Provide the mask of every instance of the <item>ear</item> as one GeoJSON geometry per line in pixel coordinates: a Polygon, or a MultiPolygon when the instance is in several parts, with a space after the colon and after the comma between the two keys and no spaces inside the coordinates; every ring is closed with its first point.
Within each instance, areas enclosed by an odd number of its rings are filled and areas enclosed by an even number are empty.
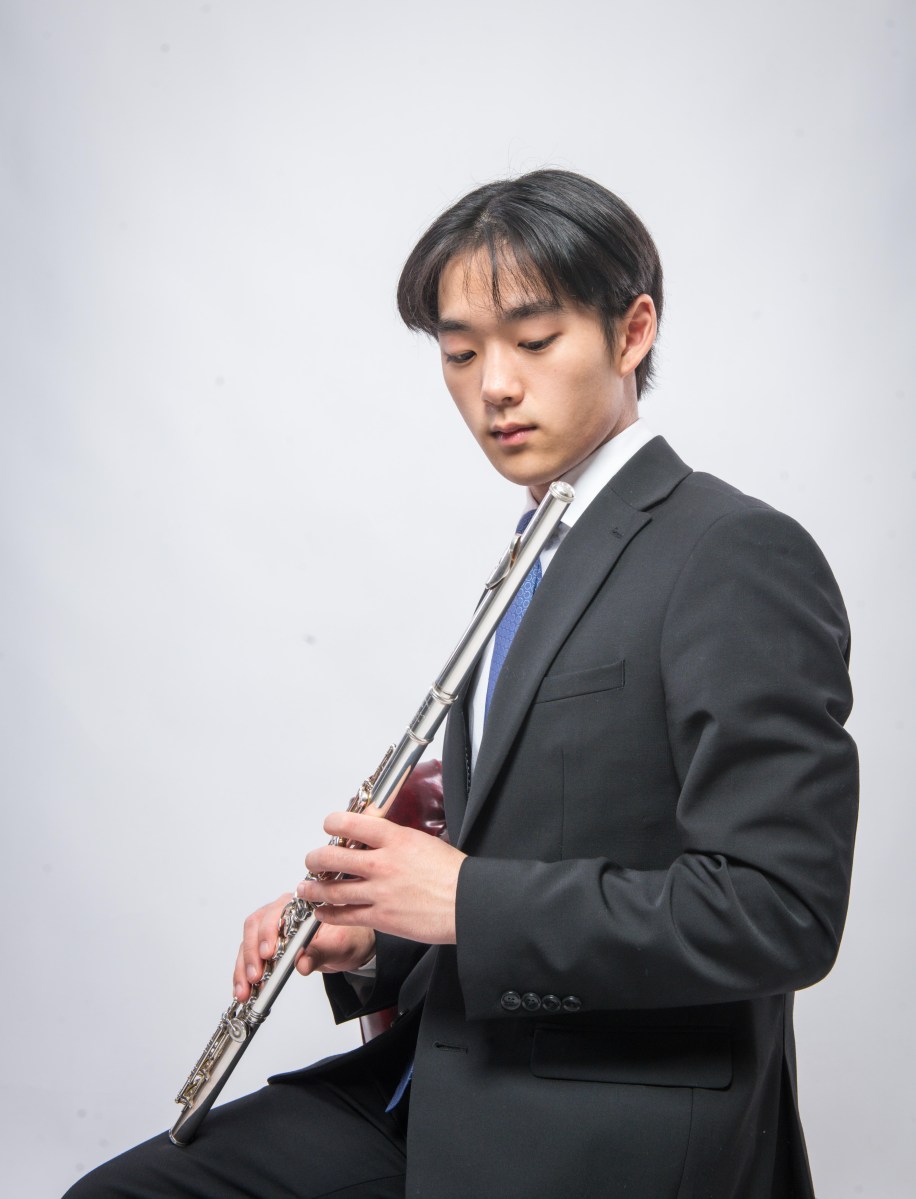
{"type": "Polygon", "coordinates": [[[625,313],[617,322],[618,341],[617,346],[617,367],[622,377],[632,373],[649,352],[653,345],[656,337],[658,324],[654,302],[648,294],[642,294],[633,301],[625,313]]]}

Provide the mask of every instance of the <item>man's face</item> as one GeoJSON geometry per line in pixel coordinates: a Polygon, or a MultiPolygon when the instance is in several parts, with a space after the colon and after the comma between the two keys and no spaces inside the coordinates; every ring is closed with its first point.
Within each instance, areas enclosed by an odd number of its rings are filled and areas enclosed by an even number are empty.
{"type": "Polygon", "coordinates": [[[465,422],[495,468],[510,481],[528,486],[537,501],[542,498],[550,484],[638,418],[633,371],[621,376],[607,342],[601,321],[596,312],[569,304],[559,307],[512,278],[511,270],[501,276],[501,311],[493,305],[490,257],[484,253],[453,259],[442,273],[439,292],[439,338],[445,382],[465,422]]]}

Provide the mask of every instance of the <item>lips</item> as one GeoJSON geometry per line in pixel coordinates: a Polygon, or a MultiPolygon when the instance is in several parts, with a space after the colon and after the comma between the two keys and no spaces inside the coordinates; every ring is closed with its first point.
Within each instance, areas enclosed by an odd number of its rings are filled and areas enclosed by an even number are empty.
{"type": "Polygon", "coordinates": [[[525,436],[533,431],[536,426],[520,424],[508,424],[502,426],[494,427],[491,431],[491,435],[499,442],[505,444],[510,444],[517,443],[524,440],[525,436]]]}

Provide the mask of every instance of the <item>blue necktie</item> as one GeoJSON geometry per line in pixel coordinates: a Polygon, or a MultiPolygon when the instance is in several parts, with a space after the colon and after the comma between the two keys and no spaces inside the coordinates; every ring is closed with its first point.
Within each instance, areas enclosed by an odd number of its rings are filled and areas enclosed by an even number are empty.
{"type": "MultiPolygon", "coordinates": [[[[541,559],[537,559],[522,584],[502,618],[495,633],[493,650],[485,702],[485,717],[488,711],[497,680],[511,645],[542,576],[541,559]]],[[[536,510],[530,509],[524,513],[518,524],[516,532],[520,534],[526,529],[536,510]]]]}

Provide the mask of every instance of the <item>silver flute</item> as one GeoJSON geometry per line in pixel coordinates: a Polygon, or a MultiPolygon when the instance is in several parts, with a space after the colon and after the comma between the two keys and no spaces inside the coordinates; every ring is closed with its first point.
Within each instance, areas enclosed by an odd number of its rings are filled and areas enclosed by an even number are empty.
{"type": "MultiPolygon", "coordinates": [[[[487,582],[483,596],[468,627],[398,744],[389,748],[377,769],[362,785],[349,806],[349,811],[362,812],[371,804],[380,817],[385,814],[435,734],[528,573],[559,524],[574,495],[573,487],[562,481],[553,482],[524,533],[514,537],[487,582]]],[[[183,1109],[168,1134],[175,1145],[188,1144],[194,1137],[209,1110],[294,969],[299,953],[307,948],[321,924],[315,906],[295,895],[283,910],[279,922],[277,948],[245,1003],[233,1000],[175,1100],[183,1109]]],[[[340,838],[332,838],[331,844],[341,844],[340,838]]]]}

